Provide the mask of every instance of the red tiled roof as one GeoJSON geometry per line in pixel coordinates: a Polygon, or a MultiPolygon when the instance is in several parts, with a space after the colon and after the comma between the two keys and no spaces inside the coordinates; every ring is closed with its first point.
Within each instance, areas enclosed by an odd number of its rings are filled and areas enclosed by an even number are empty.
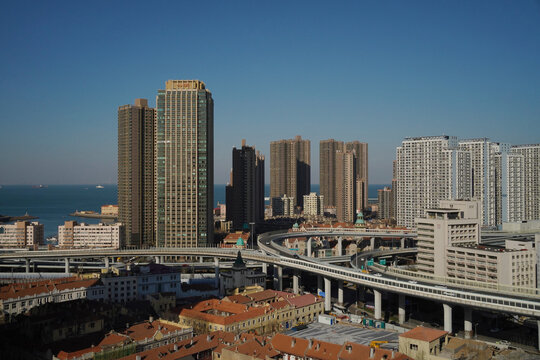
{"type": "Polygon", "coordinates": [[[164,322],[160,320],[156,320],[151,323],[147,321],[134,325],[128,328],[124,333],[131,338],[136,341],[153,338],[158,331],[165,335],[178,330],[179,331],[186,329],[180,325],[176,326],[172,324],[164,322]]]}
{"type": "Polygon", "coordinates": [[[123,360],[135,360],[137,356],[141,356],[141,360],[175,360],[215,349],[222,343],[229,341],[231,341],[231,334],[234,340],[234,334],[218,331],[217,331],[209,334],[200,335],[193,338],[155,348],[121,358],[123,360]],[[178,350],[173,350],[176,344],[178,350]]]}
{"type": "Polygon", "coordinates": [[[232,351],[236,353],[245,355],[260,359],[266,359],[267,357],[271,358],[281,354],[274,349],[270,343],[265,343],[263,338],[258,337],[256,338],[238,345],[234,345],[227,348],[227,350],[232,351]]]}
{"type": "Polygon", "coordinates": [[[261,316],[270,311],[274,311],[269,306],[249,307],[245,305],[212,299],[200,302],[191,309],[181,309],[180,316],[197,319],[223,325],[227,325],[261,316]],[[216,315],[207,312],[210,310],[217,310],[228,315],[216,315]]]}
{"type": "Polygon", "coordinates": [[[371,359],[370,354],[371,350],[369,346],[363,345],[356,343],[351,342],[347,342],[343,345],[339,355],[339,360],[354,360],[363,359],[382,360],[385,355],[387,359],[398,360],[407,360],[412,359],[404,354],[395,351],[392,358],[392,350],[385,349],[379,348],[374,349],[374,355],[371,359]]]}
{"type": "Polygon", "coordinates": [[[312,338],[311,343],[311,347],[309,347],[305,353],[305,357],[310,357],[314,359],[329,360],[338,360],[338,355],[341,350],[342,346],[343,345],[339,345],[317,340],[312,338]]]}
{"type": "Polygon", "coordinates": [[[244,304],[248,303],[252,301],[252,299],[247,296],[243,295],[231,295],[225,298],[231,302],[235,303],[244,304]]]}
{"type": "Polygon", "coordinates": [[[289,303],[297,308],[306,306],[314,304],[318,302],[322,302],[323,300],[311,294],[306,294],[304,295],[298,296],[286,299],[289,303]]]}
{"type": "Polygon", "coordinates": [[[309,341],[305,339],[292,337],[287,335],[277,333],[272,339],[271,342],[274,348],[282,353],[294,355],[300,357],[304,357],[306,351],[309,345],[309,341]]]}
{"type": "Polygon", "coordinates": [[[51,280],[43,280],[32,282],[11,284],[0,288],[0,300],[5,300],[19,297],[34,296],[45,293],[51,292],[55,290],[62,291],[70,289],[74,289],[93,286],[99,283],[100,279],[82,279],[75,277],[64,278],[51,280]]]}
{"type": "Polygon", "coordinates": [[[449,333],[448,332],[441,330],[432,329],[420,326],[417,327],[402,334],[399,336],[402,337],[409,338],[424,341],[430,342],[442,337],[449,333]]]}

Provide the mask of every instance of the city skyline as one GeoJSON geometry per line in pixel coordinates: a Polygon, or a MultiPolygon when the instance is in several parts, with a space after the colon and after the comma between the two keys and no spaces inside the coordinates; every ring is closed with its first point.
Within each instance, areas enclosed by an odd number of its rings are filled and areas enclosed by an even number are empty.
{"type": "MultiPolygon", "coordinates": [[[[31,7],[16,3],[6,4],[1,15],[4,30],[1,34],[6,56],[0,59],[3,80],[0,86],[3,113],[0,137],[0,163],[0,184],[79,184],[116,182],[116,111],[118,104],[128,104],[135,98],[149,98],[149,106],[155,106],[155,90],[168,79],[199,79],[212,89],[216,103],[215,184],[226,184],[231,164],[228,151],[244,137],[267,157],[272,140],[300,135],[313,143],[312,154],[319,154],[319,140],[334,138],[346,141],[359,140],[370,144],[370,184],[389,184],[392,178],[392,160],[403,137],[451,134],[463,139],[481,137],[515,145],[537,143],[540,131],[539,70],[540,5],[536,2],[445,3],[421,1],[412,3],[358,4],[295,3],[286,4],[147,4],[134,2],[128,7],[116,4],[90,6],[66,2],[50,4],[35,2],[31,7]],[[130,20],[141,13],[148,16],[144,26],[130,20]],[[141,53],[139,43],[155,50],[141,53]],[[197,34],[197,39],[187,40],[189,34],[197,34]],[[201,15],[177,17],[177,13],[201,15]]],[[[319,183],[318,159],[312,155],[312,183],[319,183]]],[[[265,168],[269,184],[269,163],[265,168]]]]}

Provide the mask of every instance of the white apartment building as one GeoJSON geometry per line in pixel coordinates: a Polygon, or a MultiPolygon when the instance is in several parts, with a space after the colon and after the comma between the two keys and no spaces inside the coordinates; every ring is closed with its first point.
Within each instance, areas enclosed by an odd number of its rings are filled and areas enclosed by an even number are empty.
{"type": "Polygon", "coordinates": [[[469,159],[468,154],[459,151],[457,138],[452,136],[432,136],[424,137],[406,138],[397,149],[396,171],[397,181],[396,212],[397,224],[411,228],[415,226],[415,219],[424,215],[424,210],[438,207],[440,200],[467,198],[469,168],[466,163],[469,159]]]}
{"type": "Polygon", "coordinates": [[[522,145],[512,147],[508,144],[493,142],[486,138],[472,139],[456,141],[455,137],[440,136],[430,137],[406,138],[398,149],[395,167],[396,202],[396,216],[398,225],[414,227],[414,218],[422,216],[425,209],[437,207],[440,200],[449,199],[479,200],[481,204],[481,225],[491,227],[499,227],[503,222],[540,219],[540,145],[522,145]]]}
{"type": "Polygon", "coordinates": [[[0,248],[19,248],[34,247],[32,246],[43,244],[44,234],[44,225],[37,222],[18,221],[13,224],[0,225],[0,248]]]}
{"type": "Polygon", "coordinates": [[[463,245],[477,245],[480,237],[480,220],[476,217],[471,217],[471,215],[478,211],[478,202],[447,202],[448,208],[439,208],[426,210],[424,217],[417,219],[417,246],[418,250],[417,263],[418,270],[442,277],[447,277],[446,255],[448,247],[463,245]],[[449,205],[453,205],[451,209],[449,205]]]}
{"type": "Polygon", "coordinates": [[[138,266],[128,271],[116,271],[105,274],[100,278],[105,288],[105,300],[112,302],[125,302],[135,300],[143,300],[148,295],[165,292],[175,293],[176,297],[180,297],[182,293],[181,284],[181,271],[158,264],[151,264],[143,266],[138,266]]]}
{"type": "Polygon", "coordinates": [[[312,192],[308,195],[303,195],[304,201],[304,215],[313,216],[318,216],[324,214],[324,209],[323,205],[324,197],[323,195],[318,195],[314,192],[312,192]]]}
{"type": "Polygon", "coordinates": [[[79,224],[75,221],[66,221],[65,224],[58,227],[58,239],[60,247],[69,248],[110,248],[119,249],[121,246],[121,239],[123,239],[124,227],[121,223],[117,223],[109,225],[100,223],[98,224],[87,224],[83,223],[79,224]]]}
{"type": "Polygon", "coordinates": [[[523,161],[524,189],[524,218],[520,220],[540,220],[540,144],[533,144],[531,145],[523,145],[513,146],[511,150],[513,154],[518,154],[524,157],[523,161]]]}
{"type": "Polygon", "coordinates": [[[505,240],[505,247],[499,246],[488,246],[476,244],[454,246],[450,246],[446,251],[447,277],[512,286],[532,288],[536,287],[536,253],[532,242],[528,242],[505,240]]]}

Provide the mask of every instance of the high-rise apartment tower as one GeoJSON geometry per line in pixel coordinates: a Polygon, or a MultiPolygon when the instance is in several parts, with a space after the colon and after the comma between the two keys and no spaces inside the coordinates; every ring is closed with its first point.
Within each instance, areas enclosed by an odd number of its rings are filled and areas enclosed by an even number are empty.
{"type": "Polygon", "coordinates": [[[245,140],[242,140],[242,145],[240,149],[234,147],[232,151],[232,169],[231,182],[227,185],[226,196],[227,220],[232,221],[234,229],[239,230],[243,229],[251,223],[261,223],[264,219],[264,157],[253,147],[247,146],[245,140]]]}
{"type": "Polygon", "coordinates": [[[297,136],[293,139],[287,140],[272,141],[270,147],[270,195],[272,198],[286,195],[293,198],[294,204],[301,207],[303,206],[303,196],[310,193],[310,140],[302,140],[301,136],[297,136]]]}
{"type": "Polygon", "coordinates": [[[155,199],[156,217],[156,242],[158,247],[186,247],[205,246],[213,242],[213,218],[212,214],[213,204],[213,102],[212,95],[203,82],[198,80],[168,80],[164,90],[158,90],[156,102],[156,195],[155,199]]]}
{"type": "Polygon", "coordinates": [[[136,99],[134,105],[123,105],[118,108],[118,216],[125,229],[124,238],[120,239],[120,243],[128,247],[137,247],[154,246],[154,113],[154,109],[149,107],[147,99],[136,99]]]}

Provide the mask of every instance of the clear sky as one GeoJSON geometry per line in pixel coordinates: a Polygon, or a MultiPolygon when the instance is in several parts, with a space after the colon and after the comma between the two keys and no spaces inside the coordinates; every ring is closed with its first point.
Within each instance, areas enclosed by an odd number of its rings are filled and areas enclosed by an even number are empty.
{"type": "Polygon", "coordinates": [[[512,1],[193,1],[31,1],[5,1],[0,12],[0,184],[39,184],[115,183],[117,174],[117,107],[145,97],[154,105],[156,93],[168,79],[200,79],[211,89],[215,102],[215,183],[226,183],[231,165],[231,149],[244,138],[267,156],[267,180],[270,141],[301,135],[312,142],[312,183],[318,183],[319,143],[320,139],[357,140],[369,142],[369,183],[390,183],[395,149],[405,136],[454,135],[460,138],[486,137],[511,144],[540,143],[540,2],[532,0],[512,1]]]}

